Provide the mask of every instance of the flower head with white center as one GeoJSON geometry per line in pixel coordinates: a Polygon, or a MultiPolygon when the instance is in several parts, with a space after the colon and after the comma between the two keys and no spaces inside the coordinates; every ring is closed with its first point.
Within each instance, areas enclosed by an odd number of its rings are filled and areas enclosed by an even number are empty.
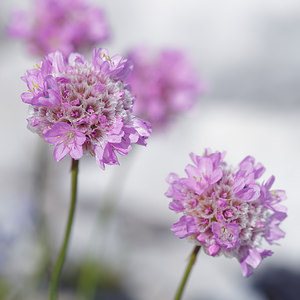
{"type": "Polygon", "coordinates": [[[42,62],[36,65],[34,69],[28,70],[22,78],[28,86],[28,91],[21,95],[22,101],[31,105],[31,112],[28,119],[29,127],[32,131],[36,132],[47,142],[55,145],[54,156],[58,162],[68,154],[75,159],[79,159],[85,153],[91,153],[103,170],[105,164],[118,164],[116,152],[125,156],[131,149],[131,144],[139,144],[144,145],[151,132],[151,127],[150,123],[135,117],[132,112],[134,99],[125,80],[132,68],[132,63],[118,55],[110,57],[106,49],[94,49],[92,62],[87,61],[82,55],[74,53],[70,54],[67,63],[60,52],[49,53],[42,62]]]}
{"type": "Polygon", "coordinates": [[[8,28],[8,34],[13,37],[20,38],[27,42],[31,53],[37,54],[43,56],[53,51],[59,50],[66,56],[73,52],[81,51],[85,49],[89,49],[102,42],[108,39],[109,35],[109,29],[103,12],[100,8],[93,7],[84,0],[33,0],[31,12],[17,11],[13,13],[11,22],[8,28]]]}
{"type": "Polygon", "coordinates": [[[235,257],[240,262],[243,276],[249,276],[258,266],[264,257],[272,255],[272,251],[261,248],[261,240],[265,239],[269,244],[273,244],[277,239],[282,238],[285,234],[278,226],[286,217],[286,207],[279,203],[286,199],[285,192],[281,190],[270,190],[274,180],[274,175],[265,183],[259,184],[256,180],[264,173],[265,169],[260,163],[256,164],[254,158],[250,156],[246,157],[239,165],[237,170],[228,167],[223,160],[225,154],[218,152],[212,154],[210,150],[206,150],[203,156],[190,155],[194,165],[188,165],[185,170],[188,178],[182,178],[171,172],[166,181],[171,185],[165,195],[174,200],[169,204],[170,209],[183,214],[179,221],[172,225],[171,229],[178,238],[188,238],[198,245],[202,246],[208,255],[214,256],[223,254],[228,257],[235,257]]]}

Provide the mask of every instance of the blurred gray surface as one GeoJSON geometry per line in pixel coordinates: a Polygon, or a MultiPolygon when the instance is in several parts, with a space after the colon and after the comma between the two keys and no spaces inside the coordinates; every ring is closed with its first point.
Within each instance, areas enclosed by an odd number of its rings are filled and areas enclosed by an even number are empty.
{"type": "MultiPolygon", "coordinates": [[[[110,166],[104,173],[89,156],[80,162],[79,204],[67,263],[71,263],[91,254],[97,256],[107,230],[95,226],[98,210],[102,203],[105,192],[116,172],[121,172],[126,179],[113,221],[105,242],[105,256],[114,268],[126,275],[124,284],[129,294],[136,300],[171,299],[185,267],[192,244],[173,237],[168,228],[178,217],[168,209],[168,199],[164,196],[167,186],[165,179],[169,172],[176,172],[183,176],[190,152],[201,154],[205,147],[227,152],[226,161],[235,166],[249,153],[266,166],[265,180],[274,173],[276,180],[273,188],[287,190],[288,217],[281,226],[287,233],[286,238],[280,241],[281,246],[269,247],[276,253],[270,258],[266,259],[254,274],[261,272],[270,265],[283,265],[293,268],[300,268],[299,253],[300,248],[298,218],[300,210],[298,186],[300,181],[300,141],[299,137],[300,115],[300,1],[264,1],[254,0],[204,1],[194,0],[140,1],[136,0],[116,1],[93,1],[105,9],[113,32],[112,39],[104,45],[112,53],[124,54],[134,46],[147,45],[158,50],[167,47],[180,48],[187,52],[207,86],[207,94],[201,98],[193,111],[181,117],[168,131],[152,136],[147,147],[136,149],[132,155],[121,159],[121,166],[110,166]]],[[[1,139],[0,174],[0,216],[8,211],[8,203],[12,201],[19,207],[30,199],[33,203],[39,200],[34,192],[34,177],[37,171],[37,149],[44,143],[26,128],[27,106],[20,100],[20,94],[27,88],[19,77],[37,61],[28,55],[22,42],[7,39],[3,31],[11,10],[21,5],[26,7],[30,1],[14,1],[1,2],[0,90],[1,94],[0,131],[1,139]]],[[[238,262],[224,258],[211,258],[201,252],[185,292],[185,299],[264,299],[249,288],[252,279],[242,279],[238,262]]],[[[48,163],[46,189],[42,205],[50,228],[53,250],[58,249],[62,238],[68,208],[69,178],[70,161],[66,159],[59,163],[55,162],[52,156],[53,148],[47,146],[43,149],[48,163]]],[[[32,244],[36,231],[33,224],[26,221],[24,226],[16,226],[26,238],[21,245],[17,242],[9,260],[13,265],[11,273],[20,268],[25,277],[33,269],[39,250],[32,244]]],[[[21,222],[17,209],[15,214],[11,214],[10,224],[21,222]]],[[[7,220],[1,219],[0,226],[7,224],[7,220]]],[[[115,182],[115,189],[119,187],[120,182],[115,182]]]]}

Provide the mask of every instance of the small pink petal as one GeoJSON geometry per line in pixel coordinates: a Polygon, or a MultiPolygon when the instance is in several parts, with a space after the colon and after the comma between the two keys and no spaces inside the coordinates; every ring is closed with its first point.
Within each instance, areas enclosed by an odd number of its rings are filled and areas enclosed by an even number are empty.
{"type": "Polygon", "coordinates": [[[64,158],[70,151],[70,149],[63,143],[59,143],[61,144],[57,144],[54,150],[54,157],[57,162],[58,162],[64,158]]]}

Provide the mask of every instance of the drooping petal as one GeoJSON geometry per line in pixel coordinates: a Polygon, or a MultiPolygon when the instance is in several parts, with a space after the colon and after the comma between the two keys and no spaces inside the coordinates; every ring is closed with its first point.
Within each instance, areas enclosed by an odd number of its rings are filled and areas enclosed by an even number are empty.
{"type": "Polygon", "coordinates": [[[175,211],[178,212],[182,212],[184,210],[184,206],[178,201],[172,201],[171,203],[170,201],[169,207],[170,209],[175,211]]]}
{"type": "Polygon", "coordinates": [[[136,117],[132,120],[134,129],[136,130],[139,135],[139,138],[136,144],[146,146],[147,142],[147,140],[150,136],[152,132],[152,126],[149,122],[136,117]]]}
{"type": "Polygon", "coordinates": [[[103,158],[103,162],[104,162],[109,165],[114,165],[119,164],[118,158],[115,153],[113,147],[112,148],[111,144],[107,143],[105,149],[104,147],[103,158]]]}
{"type": "Polygon", "coordinates": [[[71,149],[70,152],[70,156],[74,159],[78,160],[79,159],[83,156],[83,152],[82,145],[74,144],[71,149]]]}
{"type": "Polygon", "coordinates": [[[101,168],[101,169],[105,170],[105,165],[103,161],[104,149],[105,146],[104,145],[98,146],[100,145],[97,145],[94,150],[96,161],[96,162],[101,168]]]}
{"type": "Polygon", "coordinates": [[[127,155],[132,148],[131,144],[128,141],[124,140],[120,141],[122,142],[115,144],[117,143],[113,143],[111,144],[115,150],[115,151],[121,155],[127,155]]]}
{"type": "Polygon", "coordinates": [[[173,224],[170,229],[174,232],[175,236],[179,237],[180,238],[184,238],[197,232],[197,229],[195,221],[193,217],[191,216],[182,216],[179,221],[173,224]]]}
{"type": "Polygon", "coordinates": [[[31,104],[33,105],[34,101],[33,100],[34,97],[33,97],[32,93],[28,92],[23,92],[21,95],[22,100],[24,103],[31,104]]]}
{"type": "Polygon", "coordinates": [[[212,256],[214,256],[218,254],[221,248],[219,244],[215,243],[210,244],[207,248],[208,254],[212,256]]]}
{"type": "Polygon", "coordinates": [[[241,270],[242,274],[244,277],[248,277],[253,274],[253,269],[245,262],[247,261],[243,261],[239,264],[241,264],[241,270]]]}
{"type": "Polygon", "coordinates": [[[287,214],[284,212],[275,212],[269,219],[268,223],[266,227],[265,235],[264,236],[267,241],[271,244],[275,244],[274,240],[275,241],[285,236],[285,232],[278,227],[283,220],[287,217],[287,214]]]}
{"type": "Polygon", "coordinates": [[[56,145],[54,151],[54,157],[57,162],[58,162],[64,158],[70,151],[70,148],[66,145],[64,143],[60,143],[56,145]]]}

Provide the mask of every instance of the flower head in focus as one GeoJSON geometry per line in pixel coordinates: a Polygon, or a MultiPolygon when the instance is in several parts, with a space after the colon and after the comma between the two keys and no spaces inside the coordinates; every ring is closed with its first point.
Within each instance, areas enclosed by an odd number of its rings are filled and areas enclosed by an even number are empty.
{"type": "Polygon", "coordinates": [[[223,254],[227,257],[235,257],[240,262],[243,276],[250,276],[266,256],[272,255],[272,251],[263,249],[261,245],[262,238],[271,244],[286,235],[278,226],[286,217],[287,208],[280,203],[286,199],[285,192],[281,190],[270,190],[275,179],[273,175],[266,183],[258,184],[257,179],[264,173],[265,169],[260,163],[255,164],[254,157],[248,156],[241,162],[236,170],[229,168],[223,160],[225,154],[218,152],[212,153],[207,149],[202,157],[191,153],[192,164],[187,165],[185,171],[188,177],[182,178],[171,172],[166,181],[171,185],[165,195],[173,199],[168,208],[178,213],[183,213],[180,220],[172,225],[171,229],[177,237],[182,238],[187,237],[197,244],[202,246],[208,255],[214,256],[223,254]]]}
{"type": "Polygon", "coordinates": [[[30,52],[42,56],[54,51],[59,50],[66,56],[73,52],[79,52],[87,48],[91,48],[97,44],[102,42],[108,39],[109,33],[108,26],[102,10],[91,6],[84,0],[33,0],[32,9],[27,13],[21,11],[17,11],[13,13],[11,21],[8,28],[8,33],[10,36],[23,39],[28,42],[30,52]]]}
{"type": "Polygon", "coordinates": [[[131,52],[128,57],[134,63],[134,70],[128,79],[132,88],[132,92],[137,98],[134,110],[136,114],[150,121],[153,127],[163,127],[172,120],[174,116],[190,109],[195,103],[197,97],[203,90],[202,84],[196,75],[187,58],[183,52],[174,50],[165,50],[158,54],[156,58],[152,59],[147,50],[140,48],[131,52]]]}
{"type": "Polygon", "coordinates": [[[134,99],[129,90],[129,85],[125,81],[133,66],[127,60],[118,55],[110,56],[106,49],[94,49],[92,62],[87,61],[82,55],[75,53],[70,54],[67,62],[60,51],[54,52],[47,55],[43,61],[36,65],[34,69],[28,70],[22,78],[26,83],[29,90],[21,95],[22,101],[31,105],[31,111],[28,120],[29,127],[32,131],[36,132],[47,142],[55,145],[54,154],[55,159],[59,161],[68,154],[74,159],[80,159],[84,153],[89,153],[96,157],[96,162],[104,169],[105,164],[119,164],[116,154],[125,155],[131,150],[131,144],[146,145],[146,141],[151,132],[151,124],[134,116],[132,112],[134,99]]]}

